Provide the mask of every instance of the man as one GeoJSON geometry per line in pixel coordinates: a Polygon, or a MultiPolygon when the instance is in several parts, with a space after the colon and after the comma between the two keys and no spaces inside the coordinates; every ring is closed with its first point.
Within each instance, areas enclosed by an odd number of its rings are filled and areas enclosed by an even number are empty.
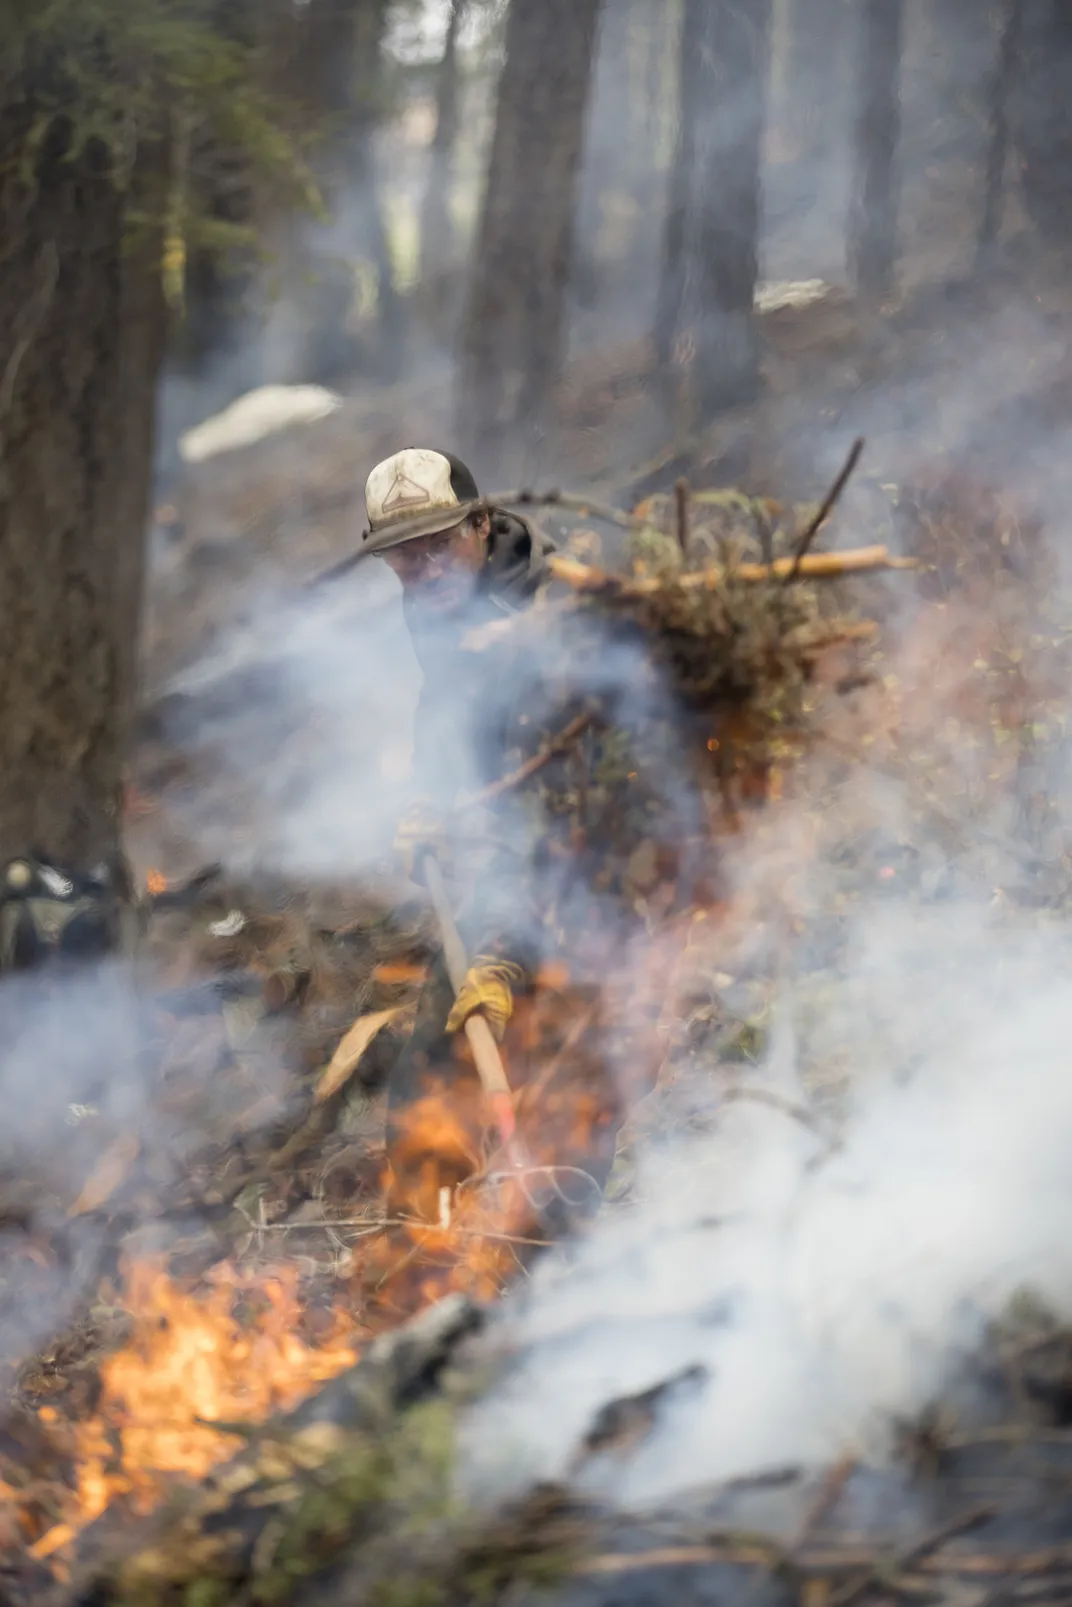
{"type": "MultiPolygon", "coordinates": [[[[374,467],[365,486],[368,521],[364,550],[387,563],[401,583],[404,615],[424,678],[416,716],[413,777],[416,800],[400,824],[395,842],[409,875],[420,881],[422,853],[432,850],[453,873],[457,919],[471,959],[466,981],[455,1000],[443,964],[438,965],[420,997],[416,1026],[390,1077],[388,1099],[388,1202],[391,1213],[436,1222],[447,1196],[482,1168],[483,1119],[479,1087],[461,1028],[472,1013],[482,1011],[503,1047],[530,1153],[574,1178],[573,1197],[585,1204],[607,1179],[623,1110],[615,1060],[636,1062],[631,1050],[616,1056],[613,1039],[630,1001],[608,1004],[611,974],[650,912],[637,878],[650,890],[667,881],[667,842],[652,846],[653,799],[612,718],[615,698],[636,702],[636,690],[608,660],[606,640],[591,644],[580,684],[554,639],[502,661],[464,649],[473,627],[528,609],[548,587],[550,542],[515,515],[488,508],[466,466],[448,453],[408,447],[374,467]],[[481,821],[464,799],[489,787],[495,792],[490,820],[481,821]],[[579,735],[547,762],[544,739],[571,730],[579,735]],[[541,763],[524,785],[510,784],[536,753],[541,763]]],[[[653,1046],[650,1030],[641,1060],[650,1079],[653,1046]]]]}

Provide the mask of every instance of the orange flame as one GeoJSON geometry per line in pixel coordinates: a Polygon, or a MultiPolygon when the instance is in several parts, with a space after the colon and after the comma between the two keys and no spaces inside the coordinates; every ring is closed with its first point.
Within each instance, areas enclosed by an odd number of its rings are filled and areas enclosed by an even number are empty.
{"type": "MultiPolygon", "coordinates": [[[[455,1040],[454,1061],[411,1108],[391,1152],[400,1174],[386,1177],[389,1220],[359,1238],[349,1293],[361,1320],[336,1311],[315,1341],[303,1339],[301,1292],[295,1267],[245,1273],[226,1263],[193,1291],[173,1281],[160,1261],[142,1260],[122,1269],[132,1328],[127,1345],[101,1363],[98,1410],[83,1422],[71,1422],[49,1405],[38,1414],[57,1446],[72,1458],[74,1487],[67,1508],[31,1549],[62,1572],[62,1553],[79,1532],[117,1502],[138,1515],[152,1509],[173,1477],[201,1479],[242,1446],[234,1427],[292,1409],[306,1394],[357,1361],[358,1340],[403,1320],[450,1290],[488,1301],[500,1293],[547,1235],[535,1197],[558,1168],[582,1180],[586,1157],[600,1146],[609,1111],[594,1079],[600,1067],[589,1040],[595,1004],[560,965],[543,969],[534,998],[519,998],[507,1053],[519,1133],[531,1166],[516,1172],[492,1149],[494,1130],[464,1039],[455,1040]]],[[[40,1521],[23,1514],[28,1531],[38,1534],[40,1521]]]]}
{"type": "MultiPolygon", "coordinates": [[[[102,1364],[99,1413],[72,1428],[76,1488],[70,1516],[44,1534],[32,1549],[42,1559],[59,1550],[118,1498],[126,1498],[135,1512],[147,1512],[160,1497],[168,1474],[201,1478],[236,1451],[240,1441],[215,1423],[253,1422],[294,1406],[306,1393],[357,1361],[352,1326],[336,1312],[330,1333],[313,1347],[296,1333],[301,1313],[295,1271],[287,1267],[266,1280],[225,1264],[213,1272],[207,1292],[198,1297],[175,1284],[158,1261],[135,1263],[127,1272],[127,1303],[135,1321],[130,1343],[102,1364]],[[240,1302],[249,1308],[241,1321],[235,1311],[240,1302]]],[[[41,1408],[41,1420],[52,1425],[57,1417],[51,1408],[41,1408]]]]}
{"type": "Polygon", "coordinates": [[[169,885],[168,878],[158,870],[150,868],[146,875],[146,889],[150,894],[157,895],[166,891],[169,885]]]}

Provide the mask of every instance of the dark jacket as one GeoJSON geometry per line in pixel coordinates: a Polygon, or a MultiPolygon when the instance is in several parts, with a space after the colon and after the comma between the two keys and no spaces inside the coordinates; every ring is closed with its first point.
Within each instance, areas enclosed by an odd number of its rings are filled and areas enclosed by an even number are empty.
{"type": "Polygon", "coordinates": [[[476,595],[462,617],[430,618],[406,596],[403,600],[404,617],[424,679],[416,711],[414,747],[414,779],[417,793],[447,810],[453,807],[459,793],[491,783],[502,774],[502,758],[517,711],[487,686],[487,666],[478,656],[460,651],[460,640],[469,629],[527,608],[549,578],[546,559],[555,546],[520,518],[503,512],[492,515],[487,559],[480,576],[476,595]]]}
{"type": "Polygon", "coordinates": [[[528,972],[567,944],[575,968],[598,974],[602,960],[647,919],[647,900],[659,884],[676,881],[678,849],[693,829],[692,810],[675,751],[675,715],[638,642],[589,610],[549,616],[548,628],[500,649],[471,653],[461,640],[473,627],[531,607],[539,592],[551,588],[547,559],[554,546],[517,517],[499,514],[493,523],[488,557],[475,598],[462,618],[430,619],[408,604],[405,613],[424,678],[416,719],[414,773],[418,792],[449,812],[461,796],[509,777],[583,713],[591,719],[583,734],[521,786],[510,787],[483,810],[461,809],[452,818],[452,857],[458,921],[471,955],[492,954],[513,960],[528,972]]]}

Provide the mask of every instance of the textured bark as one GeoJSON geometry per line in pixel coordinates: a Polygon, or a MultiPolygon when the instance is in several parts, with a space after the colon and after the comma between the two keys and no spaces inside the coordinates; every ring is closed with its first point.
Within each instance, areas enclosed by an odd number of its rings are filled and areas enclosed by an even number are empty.
{"type": "Polygon", "coordinates": [[[667,228],[663,284],[658,321],[658,347],[664,355],[677,354],[689,375],[692,405],[704,416],[752,398],[759,384],[759,342],[753,310],[758,268],[758,241],[761,211],[761,146],[765,122],[771,0],[686,0],[681,47],[681,125],[667,228]]]}
{"type": "Polygon", "coordinates": [[[574,212],[600,0],[511,0],[506,29],[506,57],[500,81],[494,133],[465,321],[459,391],[459,433],[472,445],[501,452],[506,433],[525,420],[537,425],[546,421],[563,362],[565,339],[565,299],[572,257],[574,212]]]}
{"type": "Polygon", "coordinates": [[[457,248],[451,205],[459,112],[459,69],[457,49],[458,34],[465,14],[466,0],[452,0],[443,55],[438,71],[436,89],[436,122],[420,219],[420,276],[424,293],[434,304],[440,300],[443,290],[443,278],[455,265],[457,248]]]}
{"type": "Polygon", "coordinates": [[[121,764],[135,689],[145,530],[152,449],[155,387],[164,323],[157,237],[124,242],[125,205],[102,151],[93,147],[69,161],[70,130],[54,122],[25,184],[18,168],[38,108],[27,100],[0,108],[0,622],[0,859],[37,847],[80,870],[117,851],[121,764]]]}
{"type": "Polygon", "coordinates": [[[904,0],[861,0],[857,25],[857,93],[854,190],[850,208],[848,254],[851,275],[858,294],[870,301],[887,295],[893,286],[896,265],[899,192],[898,150],[901,128],[900,73],[904,18],[904,0]]]}

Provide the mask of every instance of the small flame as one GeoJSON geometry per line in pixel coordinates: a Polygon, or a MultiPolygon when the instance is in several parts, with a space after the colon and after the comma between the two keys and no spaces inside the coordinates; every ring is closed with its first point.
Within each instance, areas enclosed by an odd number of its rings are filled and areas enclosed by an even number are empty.
{"type": "Polygon", "coordinates": [[[160,895],[168,889],[169,883],[168,879],[161,871],[151,867],[146,874],[146,887],[148,892],[153,895],[160,895]]]}

